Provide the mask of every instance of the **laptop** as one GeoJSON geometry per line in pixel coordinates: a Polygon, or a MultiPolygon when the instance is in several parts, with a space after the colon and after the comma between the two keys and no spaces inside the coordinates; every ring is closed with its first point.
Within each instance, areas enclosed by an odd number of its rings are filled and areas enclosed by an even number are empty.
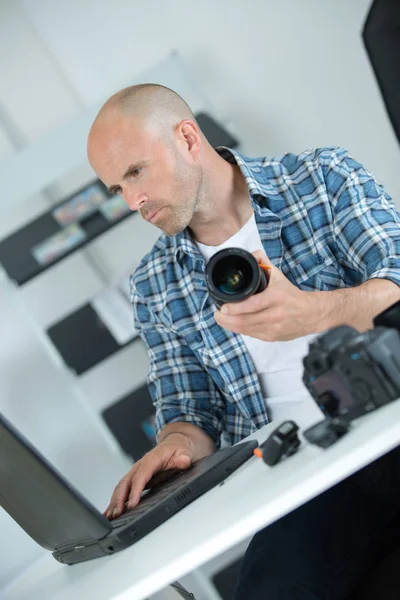
{"type": "Polygon", "coordinates": [[[149,533],[194,500],[221,482],[254,455],[253,451],[258,445],[256,441],[247,441],[216,451],[213,455],[201,459],[194,463],[185,471],[174,472],[170,478],[143,492],[139,504],[113,521],[109,521],[78,491],[0,414],[0,504],[19,525],[39,544],[51,552],[57,561],[69,565],[115,553],[131,545],[149,533]]]}

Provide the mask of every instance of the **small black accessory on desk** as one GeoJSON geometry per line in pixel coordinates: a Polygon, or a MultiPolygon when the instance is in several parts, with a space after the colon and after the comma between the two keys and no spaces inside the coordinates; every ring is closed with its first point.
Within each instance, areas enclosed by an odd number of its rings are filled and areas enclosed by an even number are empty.
{"type": "Polygon", "coordinates": [[[281,459],[290,456],[296,452],[300,444],[300,440],[298,437],[297,432],[299,428],[295,422],[291,420],[285,421],[270,434],[266,441],[253,451],[256,456],[263,459],[264,462],[270,466],[277,464],[281,459]]]}
{"type": "Polygon", "coordinates": [[[323,421],[319,422],[302,432],[306,440],[312,444],[316,445],[323,448],[326,448],[332,445],[348,432],[349,428],[349,423],[341,419],[337,418],[326,417],[323,421]]]}

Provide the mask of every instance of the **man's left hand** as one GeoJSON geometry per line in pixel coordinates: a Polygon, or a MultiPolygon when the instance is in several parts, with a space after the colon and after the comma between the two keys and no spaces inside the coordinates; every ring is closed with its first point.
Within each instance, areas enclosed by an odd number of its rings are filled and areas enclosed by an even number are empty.
{"type": "Polygon", "coordinates": [[[300,290],[288,280],[286,276],[270,262],[263,251],[257,251],[252,253],[259,263],[270,265],[268,286],[265,290],[237,303],[224,304],[215,314],[215,319],[219,325],[233,332],[246,335],[266,341],[285,341],[300,337],[318,331],[319,314],[317,294],[300,290]]]}

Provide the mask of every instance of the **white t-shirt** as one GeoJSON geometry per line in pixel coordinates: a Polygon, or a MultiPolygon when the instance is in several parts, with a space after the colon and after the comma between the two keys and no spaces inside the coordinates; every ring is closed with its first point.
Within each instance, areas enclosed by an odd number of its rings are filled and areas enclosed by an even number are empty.
{"type": "MultiPolygon", "coordinates": [[[[323,414],[306,388],[302,381],[303,368],[302,359],[307,354],[309,342],[317,335],[315,333],[289,341],[281,341],[267,342],[245,335],[241,335],[253,360],[259,379],[262,392],[266,402],[267,410],[270,420],[276,420],[293,419],[302,428],[313,424],[323,418],[323,414]]],[[[199,243],[197,245],[206,262],[218,251],[228,247],[240,247],[249,251],[264,250],[255,219],[254,213],[250,220],[234,235],[219,246],[209,246],[199,243]]]]}

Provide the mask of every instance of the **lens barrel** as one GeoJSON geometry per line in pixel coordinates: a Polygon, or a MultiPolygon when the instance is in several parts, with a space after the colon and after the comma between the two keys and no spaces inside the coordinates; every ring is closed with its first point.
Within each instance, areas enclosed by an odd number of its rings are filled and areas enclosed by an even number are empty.
{"type": "Polygon", "coordinates": [[[241,248],[231,247],[222,250],[213,255],[206,266],[205,277],[206,285],[210,295],[217,307],[221,307],[224,303],[241,301],[256,293],[263,291],[268,286],[268,280],[266,275],[253,255],[249,252],[241,248]]]}

